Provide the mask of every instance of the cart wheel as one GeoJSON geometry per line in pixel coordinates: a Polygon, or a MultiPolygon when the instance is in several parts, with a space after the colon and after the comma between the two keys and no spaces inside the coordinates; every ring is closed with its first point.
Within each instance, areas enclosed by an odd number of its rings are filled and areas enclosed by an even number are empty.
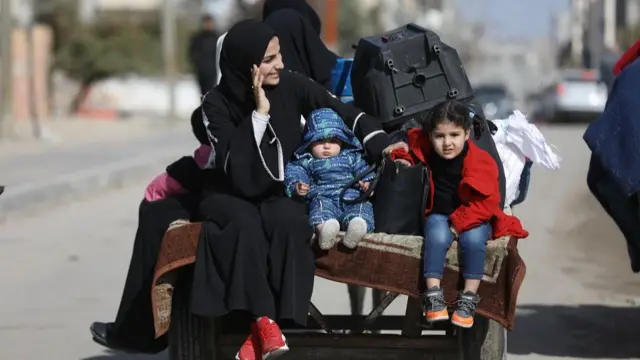
{"type": "Polygon", "coordinates": [[[457,330],[459,342],[461,360],[502,360],[507,358],[507,334],[506,329],[497,322],[481,316],[476,316],[474,326],[469,329],[461,329],[457,330]]]}
{"type": "Polygon", "coordinates": [[[216,342],[214,320],[194,315],[189,311],[189,304],[190,288],[187,281],[181,281],[176,284],[173,296],[172,305],[171,322],[169,332],[169,360],[216,360],[216,342]]]}

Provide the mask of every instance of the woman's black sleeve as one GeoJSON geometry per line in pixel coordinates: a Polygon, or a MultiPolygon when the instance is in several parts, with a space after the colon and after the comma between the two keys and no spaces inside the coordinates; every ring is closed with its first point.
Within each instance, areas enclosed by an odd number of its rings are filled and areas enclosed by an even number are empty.
{"type": "MultiPolygon", "coordinates": [[[[205,115],[203,119],[212,145],[215,150],[215,167],[223,170],[235,190],[242,196],[248,198],[255,198],[260,197],[277,183],[265,170],[266,164],[277,164],[279,154],[275,145],[263,141],[259,150],[255,140],[251,115],[240,121],[233,121],[231,113],[219,94],[213,92],[205,97],[202,107],[205,115]]],[[[271,169],[271,173],[278,173],[278,169],[271,169]]]]}
{"type": "Polygon", "coordinates": [[[380,121],[371,116],[366,114],[351,104],[344,103],[320,85],[312,80],[301,75],[292,73],[291,77],[302,105],[302,114],[306,117],[313,111],[322,108],[330,108],[337,112],[342,118],[347,126],[351,129],[363,144],[369,158],[374,162],[376,162],[381,159],[383,149],[389,145],[390,141],[388,136],[381,127],[380,121]]]}

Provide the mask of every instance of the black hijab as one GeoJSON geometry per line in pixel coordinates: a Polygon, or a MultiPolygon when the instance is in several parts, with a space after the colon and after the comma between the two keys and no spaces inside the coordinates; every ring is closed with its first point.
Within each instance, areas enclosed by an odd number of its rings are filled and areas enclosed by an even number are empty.
{"type": "Polygon", "coordinates": [[[236,23],[228,32],[224,40],[220,57],[221,80],[217,87],[222,94],[232,102],[235,107],[243,113],[251,112],[255,107],[251,86],[252,86],[251,70],[254,65],[260,66],[269,43],[276,33],[273,29],[263,22],[253,19],[248,19],[236,23]]]}
{"type": "Polygon", "coordinates": [[[337,61],[337,56],[329,50],[315,33],[310,24],[304,17],[294,10],[289,9],[285,9],[274,12],[266,18],[264,22],[276,31],[279,41],[285,69],[300,73],[323,85],[327,89],[331,89],[331,72],[337,61]]]}
{"type": "Polygon", "coordinates": [[[287,9],[293,10],[297,12],[309,21],[317,36],[320,36],[321,32],[321,22],[320,18],[312,7],[308,4],[306,0],[265,0],[263,8],[263,19],[265,19],[278,10],[287,9]]]}

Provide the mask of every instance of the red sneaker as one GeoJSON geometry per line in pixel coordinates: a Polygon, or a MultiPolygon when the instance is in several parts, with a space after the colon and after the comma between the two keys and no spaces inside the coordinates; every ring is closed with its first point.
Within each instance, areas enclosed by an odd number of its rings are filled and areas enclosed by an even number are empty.
{"type": "Polygon", "coordinates": [[[257,328],[257,332],[261,347],[263,359],[274,358],[283,354],[289,350],[286,340],[279,327],[274,321],[266,317],[262,317],[256,322],[257,328]]]}
{"type": "Polygon", "coordinates": [[[263,354],[261,345],[256,324],[255,323],[251,325],[251,333],[239,350],[235,358],[237,360],[259,360],[263,359],[263,354]]]}

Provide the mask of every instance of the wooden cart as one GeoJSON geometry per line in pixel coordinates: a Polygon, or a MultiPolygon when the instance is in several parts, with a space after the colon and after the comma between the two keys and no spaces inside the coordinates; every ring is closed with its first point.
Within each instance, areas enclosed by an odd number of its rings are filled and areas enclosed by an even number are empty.
{"type": "MultiPolygon", "coordinates": [[[[383,315],[383,311],[400,295],[400,291],[389,291],[389,285],[364,284],[361,278],[353,281],[340,281],[349,285],[365,285],[382,290],[384,295],[379,305],[366,315],[324,315],[314,304],[310,304],[308,324],[304,329],[282,329],[292,350],[281,359],[413,359],[465,359],[499,360],[506,357],[506,331],[504,326],[481,315],[476,315],[476,324],[470,329],[460,329],[447,322],[431,325],[425,322],[419,297],[410,295],[404,316],[383,315]]],[[[163,315],[169,323],[168,327],[170,360],[223,360],[232,359],[248,335],[248,328],[228,320],[204,318],[192,315],[189,310],[190,279],[191,259],[187,261],[171,262],[161,253],[156,273],[156,289],[162,288],[165,294],[170,294],[169,313],[165,312],[167,307],[161,305],[164,316],[156,306],[157,320],[163,315]]],[[[198,224],[190,224],[182,229],[169,230],[166,241],[181,242],[192,239],[199,230],[198,224]],[[168,240],[172,231],[183,231],[180,235],[168,240]]],[[[366,245],[348,255],[336,249],[341,255],[326,254],[330,257],[352,257],[357,261],[358,256],[365,256],[366,245]]],[[[317,275],[334,280],[322,267],[327,265],[319,260],[317,264],[317,275]]]]}

